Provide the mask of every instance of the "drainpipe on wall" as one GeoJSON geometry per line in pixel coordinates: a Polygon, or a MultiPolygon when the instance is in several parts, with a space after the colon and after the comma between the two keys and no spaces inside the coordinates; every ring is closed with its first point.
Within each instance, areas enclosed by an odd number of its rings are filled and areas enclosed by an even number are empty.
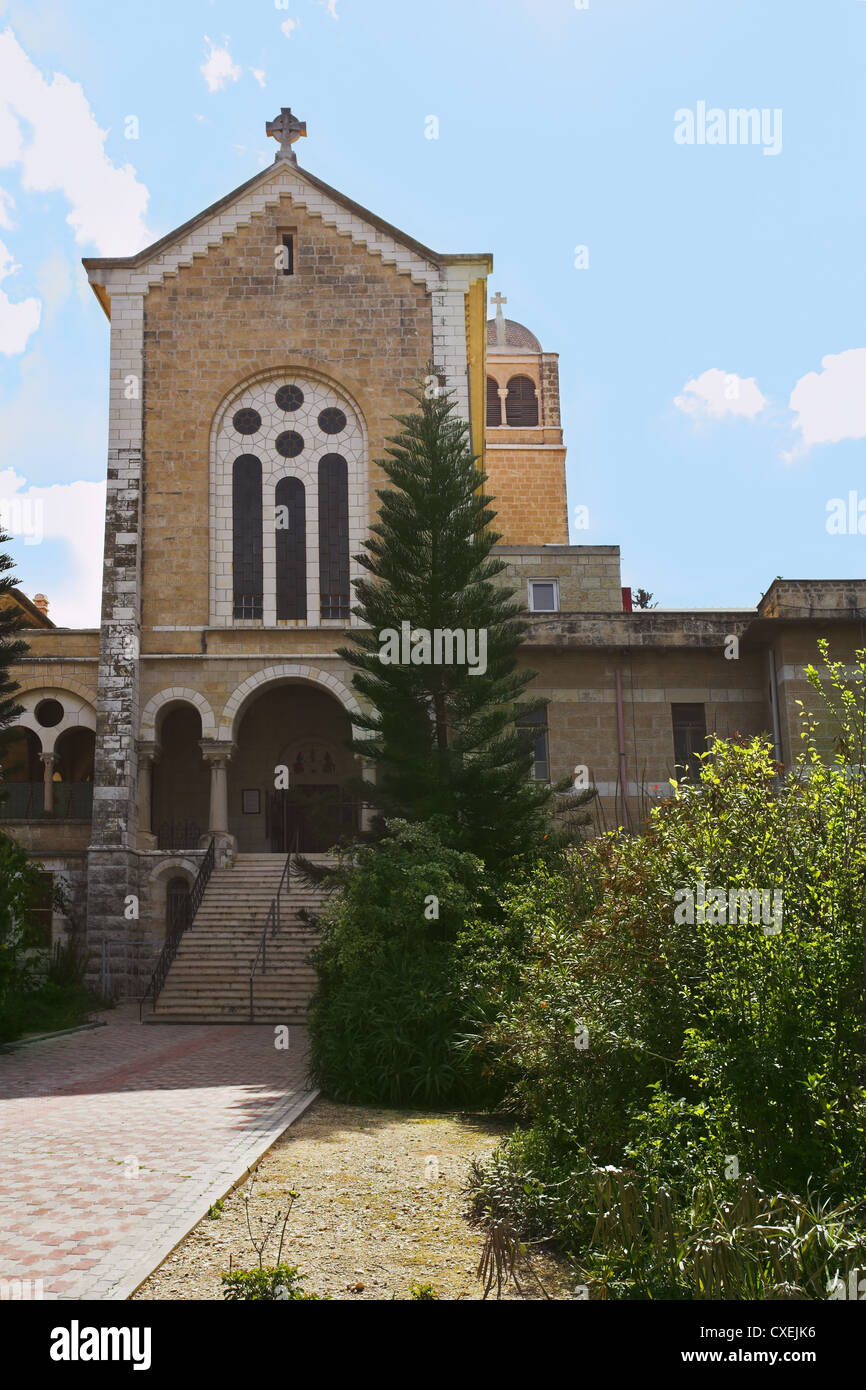
{"type": "Polygon", "coordinates": [[[768,650],[769,684],[772,716],[775,759],[777,763],[782,764],[782,752],[776,671],[774,649],[772,644],[768,650]]]}
{"type": "Polygon", "coordinates": [[[627,802],[628,785],[627,780],[622,696],[621,671],[617,668],[615,674],[617,721],[620,784],[622,791],[623,817],[625,829],[631,830],[627,802]]]}

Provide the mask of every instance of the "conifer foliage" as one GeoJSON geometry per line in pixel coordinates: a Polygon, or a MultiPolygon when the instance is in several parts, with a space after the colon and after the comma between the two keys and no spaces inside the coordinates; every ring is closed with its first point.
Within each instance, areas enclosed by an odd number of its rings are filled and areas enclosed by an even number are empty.
{"type": "Polygon", "coordinates": [[[387,456],[379,461],[390,485],[378,491],[381,509],[358,561],[368,573],[355,581],[355,615],[368,626],[353,631],[354,646],[340,652],[354,668],[353,684],[368,712],[355,718],[354,750],[376,767],[376,784],[365,789],[365,799],[377,807],[379,828],[385,815],[415,821],[436,819],[453,847],[473,853],[492,866],[535,853],[548,825],[549,788],[530,779],[535,732],[514,727],[519,718],[545,705],[544,699],[521,699],[535,673],[518,667],[516,656],[527,626],[513,589],[499,579],[506,563],[491,553],[500,536],[491,527],[495,514],[470,445],[468,425],[456,414],[454,401],[431,373],[425,386],[409,393],[418,408],[396,419],[402,430],[388,441],[387,456]]]}

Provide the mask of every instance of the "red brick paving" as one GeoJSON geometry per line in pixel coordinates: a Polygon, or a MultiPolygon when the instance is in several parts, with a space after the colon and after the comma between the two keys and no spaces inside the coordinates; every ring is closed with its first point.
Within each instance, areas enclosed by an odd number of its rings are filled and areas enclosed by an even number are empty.
{"type": "Polygon", "coordinates": [[[107,1026],[0,1055],[0,1296],[3,1280],[41,1279],[47,1298],[125,1298],[208,1208],[270,1145],[307,1099],[303,1029],[291,1028],[291,1049],[277,1051],[271,1026],[140,1025],[135,1007],[126,1005],[105,1015],[107,1026]]]}

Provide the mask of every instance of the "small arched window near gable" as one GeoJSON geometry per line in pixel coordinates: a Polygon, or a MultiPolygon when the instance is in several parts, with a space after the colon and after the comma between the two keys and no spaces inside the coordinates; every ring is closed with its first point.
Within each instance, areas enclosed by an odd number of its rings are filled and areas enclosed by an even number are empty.
{"type": "Polygon", "coordinates": [[[348,472],[346,459],[340,454],[326,454],[319,460],[318,471],[320,606],[321,620],[349,618],[349,532],[348,509],[348,472]]]}
{"type": "Polygon", "coordinates": [[[506,403],[506,421],[509,426],[526,428],[538,425],[538,404],[535,385],[530,378],[523,376],[515,376],[508,383],[506,403]]]}
{"type": "Polygon", "coordinates": [[[262,481],[262,467],[258,457],[248,454],[237,458],[233,465],[232,484],[233,548],[233,615],[235,619],[261,619],[263,615],[262,481]]]}
{"type": "Polygon", "coordinates": [[[502,422],[501,411],[501,401],[498,384],[495,379],[488,376],[486,380],[486,420],[487,426],[500,426],[502,422]]]}
{"type": "Polygon", "coordinates": [[[276,620],[307,620],[306,537],[306,497],[304,483],[299,478],[290,477],[279,480],[275,489],[276,567],[276,620]]]}

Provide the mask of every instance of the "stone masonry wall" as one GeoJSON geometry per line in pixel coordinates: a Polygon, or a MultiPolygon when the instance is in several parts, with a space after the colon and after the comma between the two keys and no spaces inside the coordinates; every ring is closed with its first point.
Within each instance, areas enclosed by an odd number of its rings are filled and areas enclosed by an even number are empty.
{"type": "MultiPolygon", "coordinates": [[[[144,426],[147,464],[144,521],[145,570],[144,587],[145,650],[166,650],[167,635],[151,636],[154,625],[208,625],[208,535],[209,453],[212,422],[222,400],[244,380],[260,372],[317,372],[333,379],[358,403],[366,422],[371,460],[382,454],[386,437],[396,431],[393,416],[410,408],[404,387],[422,379],[434,347],[431,293],[284,198],[278,207],[266,209],[224,242],[149,291],[145,303],[146,400],[144,426]],[[287,277],[274,268],[274,250],[287,230],[294,234],[295,274],[287,277]]],[[[371,510],[376,508],[375,488],[382,485],[381,469],[370,465],[371,510]]]]}
{"type": "Polygon", "coordinates": [[[558,578],[561,613],[584,612],[622,612],[622,599],[620,581],[620,551],[616,546],[576,546],[542,545],[533,546],[501,545],[496,548],[496,555],[507,561],[506,578],[517,588],[519,600],[528,605],[528,580],[558,578]]]}

